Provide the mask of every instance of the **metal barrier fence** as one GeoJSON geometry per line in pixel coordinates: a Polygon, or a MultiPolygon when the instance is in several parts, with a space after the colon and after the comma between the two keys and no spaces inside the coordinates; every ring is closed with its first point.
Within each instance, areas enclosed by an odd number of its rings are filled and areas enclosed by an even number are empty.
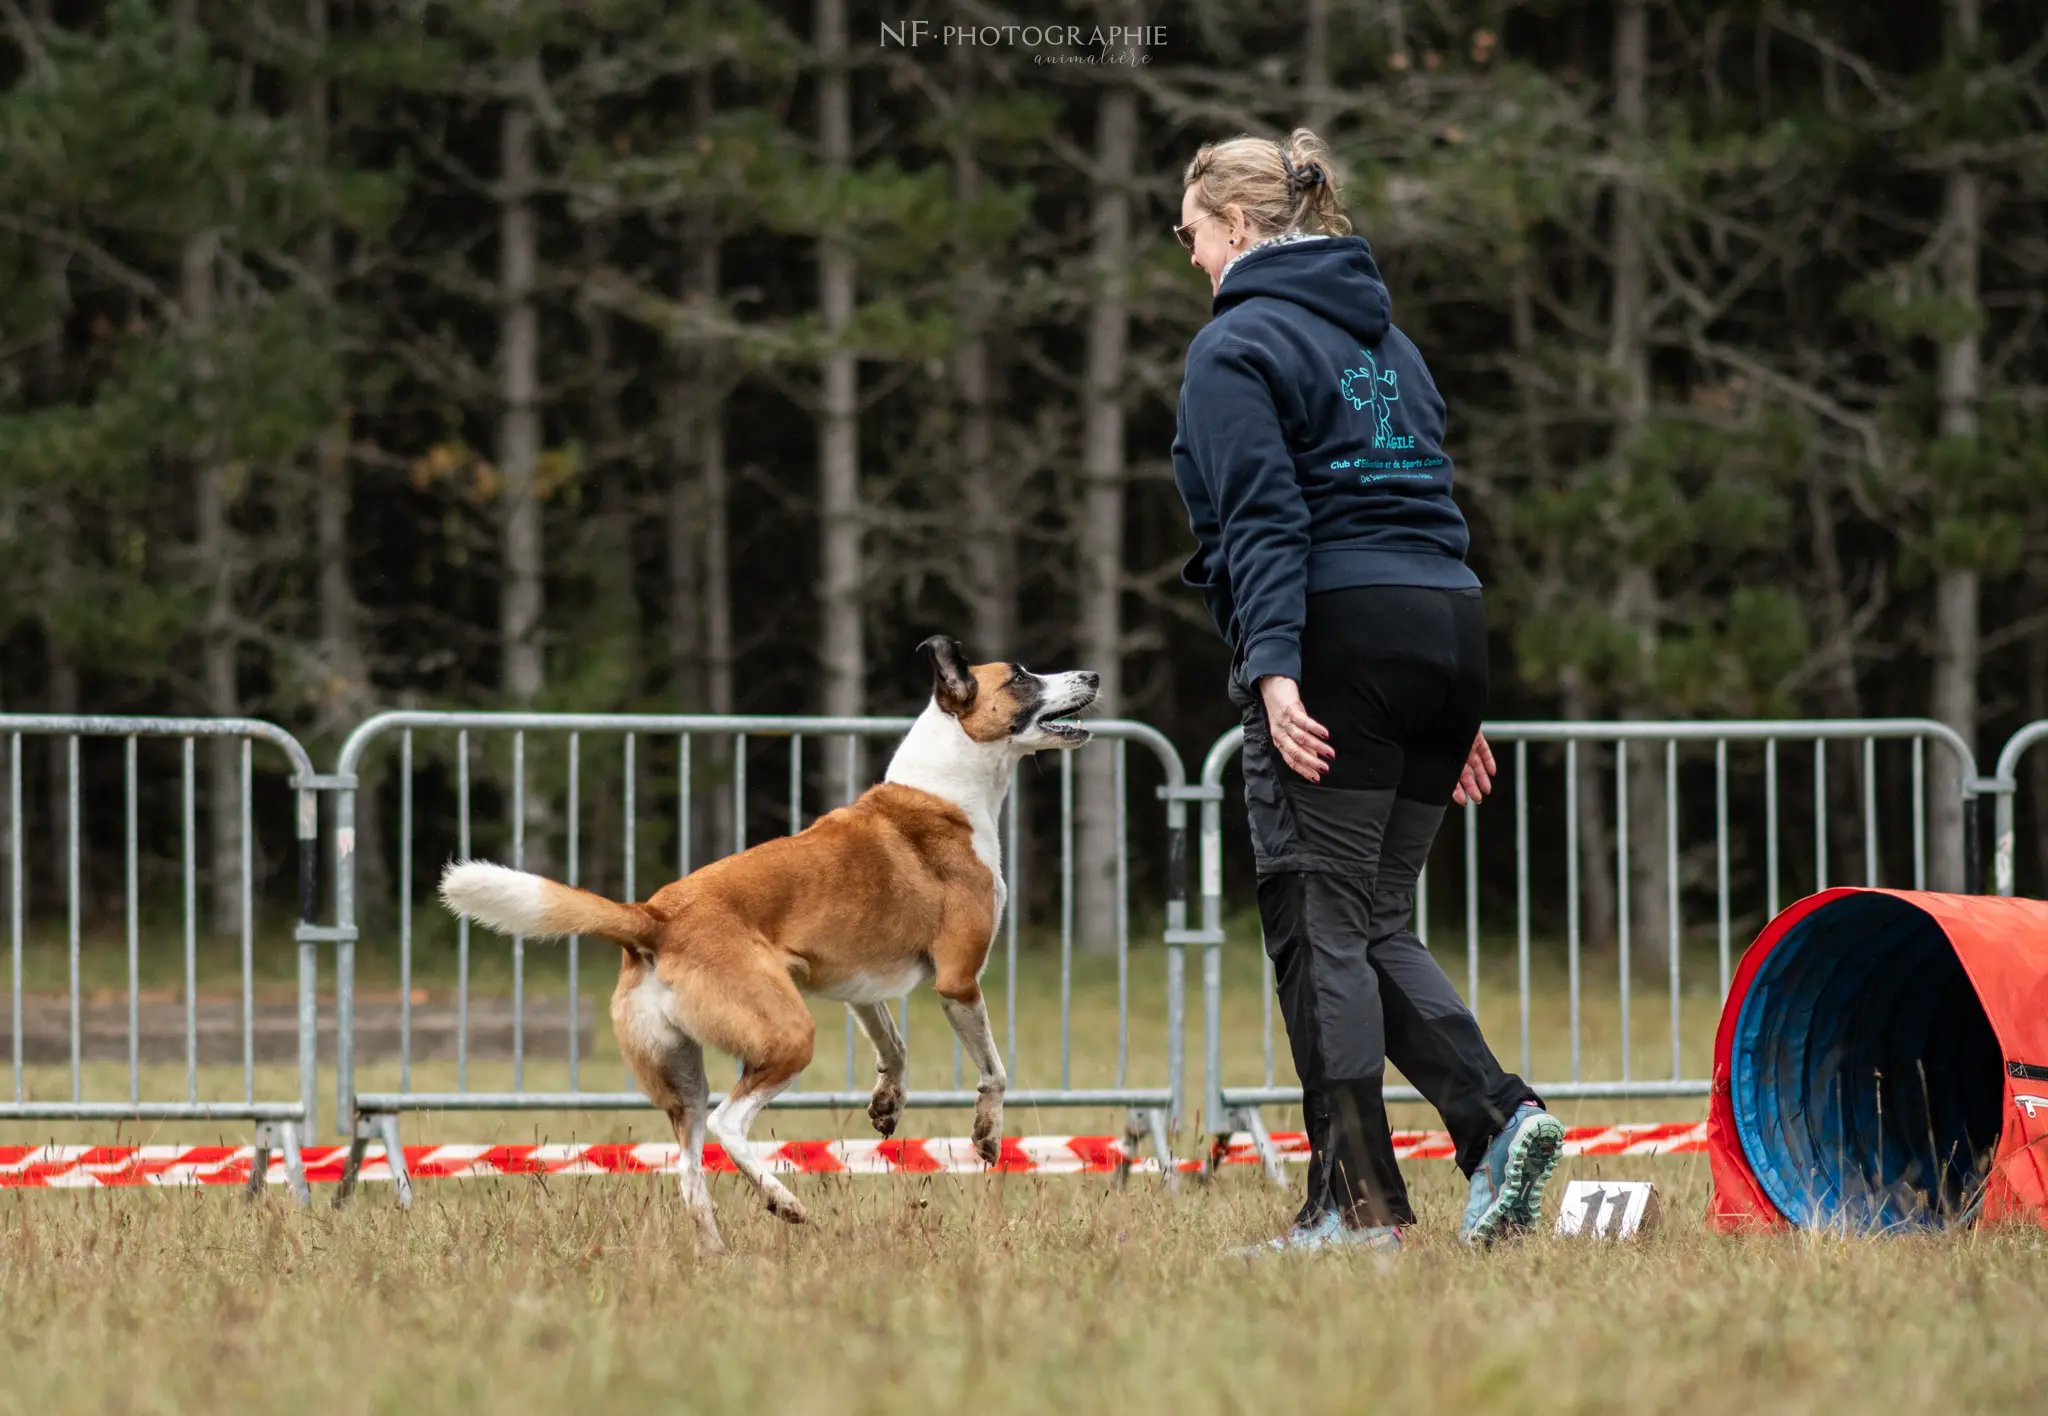
{"type": "MultiPolygon", "coordinates": [[[[347,738],[334,776],[339,1126],[352,1143],[342,1191],[346,1198],[368,1140],[382,1140],[388,1157],[401,1158],[398,1114],[418,1110],[504,1111],[639,1110],[649,1105],[638,1090],[585,1090],[581,1074],[577,940],[561,944],[568,978],[567,1089],[529,1087],[527,961],[523,940],[509,940],[512,1004],[510,1085],[472,1087],[469,1067],[471,947],[467,920],[456,925],[455,1089],[417,1087],[412,1004],[416,948],[413,861],[423,839],[436,861],[469,856],[475,844],[478,748],[509,739],[510,770],[499,772],[506,839],[495,857],[518,868],[534,864],[529,824],[548,818],[547,837],[562,847],[550,868],[569,884],[583,881],[585,735],[613,738],[623,897],[643,898],[638,874],[650,818],[670,827],[676,855],[661,864],[662,882],[690,871],[704,739],[728,743],[729,834],[735,851],[749,843],[749,743],[770,738],[786,745],[787,797],[780,825],[793,833],[805,822],[806,800],[835,795],[823,777],[838,777],[835,806],[859,794],[861,740],[901,736],[911,719],[870,718],[392,712],[365,721],[347,738]],[[371,751],[396,747],[398,786],[396,912],[400,1067],[396,1091],[359,1088],[356,1062],[360,880],[356,850],[358,784],[371,751]],[[453,738],[453,821],[419,827],[417,737],[426,736],[444,780],[448,738],[453,738]],[[663,758],[662,815],[655,818],[639,785],[658,752],[663,758]],[[806,746],[823,740],[823,750],[806,768],[806,746]],[[535,775],[547,776],[545,788],[530,791],[535,775]]],[[[1022,1085],[1044,1062],[1020,1048],[1017,981],[1021,891],[1013,884],[999,934],[1011,1106],[1127,1108],[1127,1133],[1133,1141],[1148,1137],[1164,1161],[1182,1104],[1185,965],[1180,948],[1166,950],[1165,1084],[1138,1086],[1130,1082],[1128,746],[1147,748],[1157,763],[1169,850],[1165,922],[1167,943],[1186,935],[1186,778],[1179,756],[1160,732],[1139,722],[1091,722],[1098,744],[1080,751],[1112,753],[1116,788],[1115,850],[1118,1053],[1113,1084],[1078,1088],[1071,1084],[1072,966],[1075,937],[1075,752],[1054,752],[1059,797],[1060,957],[1058,1085],[1022,1085]]],[[[785,1091],[773,1107],[863,1110],[869,1102],[851,1011],[845,1034],[845,1089],[785,1091]]],[[[955,1041],[952,1089],[909,1091],[910,1107],[972,1107],[977,1093],[962,1083],[960,1049],[955,1041]]],[[[1018,859],[1021,800],[1034,773],[1027,762],[1008,797],[1004,827],[1006,868],[1018,859]]],[[[394,1174],[401,1204],[411,1198],[401,1159],[394,1174]]]]}
{"type": "MultiPolygon", "coordinates": [[[[566,1088],[528,1085],[527,1060],[553,1065],[530,1046],[527,953],[522,942],[493,940],[489,957],[510,959],[510,1085],[472,1085],[469,926],[425,913],[455,937],[454,1089],[419,1085],[414,1017],[415,861],[486,854],[580,880],[593,812],[616,812],[613,842],[626,898],[641,898],[652,832],[662,881],[702,863],[697,804],[720,793],[733,850],[750,843],[749,763],[771,760],[787,793],[774,825],[793,832],[812,804],[850,801],[864,783],[859,744],[909,727],[909,719],[389,712],[360,724],[343,747],[337,773],[322,777],[289,733],[249,720],[0,715],[0,749],[6,751],[11,1085],[0,1120],[246,1121],[255,1124],[259,1185],[272,1149],[306,1199],[300,1141],[315,1128],[319,1030],[318,945],[336,944],[336,1126],[351,1141],[350,1183],[370,1139],[400,1158],[398,1116],[407,1111],[641,1110],[639,1091],[585,1089],[576,940],[559,948],[568,972],[566,1088]],[[256,744],[280,750],[289,766],[297,849],[295,1099],[259,1079],[256,744]],[[396,1088],[360,1087],[358,781],[375,751],[395,760],[397,1057],[396,1088]],[[198,861],[201,739],[238,741],[239,998],[202,1002],[198,988],[201,898],[198,861]],[[152,1009],[154,1047],[166,1049],[168,1005],[145,997],[142,904],[146,841],[170,843],[181,891],[182,1089],[172,1068],[145,1065],[143,1020],[152,1009]],[[87,992],[93,957],[81,868],[98,825],[121,822],[126,982],[119,1019],[87,992]],[[65,987],[30,1019],[25,944],[35,921],[27,854],[44,841],[63,864],[65,987]],[[62,754],[46,787],[62,786],[63,820],[41,832],[24,807],[25,743],[52,739],[62,754]],[[317,924],[319,792],[334,792],[334,924],[317,924]],[[95,1048],[125,1059],[125,1097],[91,1097],[95,1048]],[[239,1044],[239,1089],[202,1062],[200,1017],[213,1052],[239,1044]],[[176,768],[182,785],[175,813],[144,789],[176,768]],[[176,744],[176,760],[144,765],[152,739],[176,744]],[[618,788],[602,803],[585,790],[586,772],[618,788]],[[608,766],[585,754],[586,736],[610,742],[608,766]],[[90,744],[118,744],[119,770],[90,744]],[[44,1026],[37,1063],[25,1023],[44,1026]]],[[[2015,795],[2024,754],[2048,737],[2048,721],[2025,726],[2004,746],[1994,778],[1981,778],[1963,740],[1933,720],[1488,725],[1502,768],[1495,796],[1462,812],[1461,840],[1446,831],[1418,893],[1413,928],[1430,942],[1430,874],[1453,874],[1462,909],[1463,989],[1483,1021],[1496,1021],[1493,992],[1480,996],[1482,952],[1497,962],[1512,948],[1519,1047],[1497,1046],[1551,1098],[1705,1095],[1709,1085],[1688,997],[1696,1007],[1725,995],[1736,932],[1775,913],[1799,893],[1843,880],[1842,835],[1855,837],[1846,874],[1856,883],[1908,880],[1924,888],[1928,871],[1930,805],[1947,792],[1961,796],[1966,873],[1977,880],[1974,803],[1990,794],[1996,806],[1994,889],[2015,889],[2015,795]],[[1645,767],[1662,777],[1661,948],[1642,951],[1630,891],[1639,889],[1640,837],[1629,830],[1645,767]],[[1612,946],[1588,948],[1582,783],[1597,779],[1612,836],[1612,946]],[[1532,984],[1538,928],[1561,936],[1565,997],[1554,1026],[1539,1023],[1532,984]],[[1669,1070],[1638,1068],[1646,966],[1662,974],[1658,1011],[1668,1011],[1669,1070]],[[1860,810],[1855,831],[1829,806],[1830,745],[1849,752],[1860,810]],[[1513,879],[1512,939],[1483,952],[1482,899],[1513,879]],[[1718,988],[1687,987],[1687,921],[1701,936],[1710,920],[1718,988]],[[1563,900],[1534,898],[1531,847],[1562,849],[1563,900]],[[1713,801],[1713,842],[1687,841],[1679,802],[1713,801]],[[1541,802],[1542,757],[1562,782],[1561,802],[1541,802]],[[1955,780],[1929,766],[1929,743],[1962,765],[1955,780]],[[1484,860],[1505,863],[1483,892],[1484,860]]],[[[1148,1140],[1164,1157],[1185,1114],[1183,1036],[1186,947],[1203,947],[1204,1079],[1201,1112],[1209,1131],[1250,1130],[1277,1174],[1259,1108],[1298,1102],[1300,1090],[1276,1077],[1271,961],[1261,958],[1260,1069],[1224,1029],[1223,801],[1242,730],[1227,732],[1208,752],[1198,785],[1189,785],[1175,749],[1153,727],[1116,720],[1090,726],[1114,760],[1117,984],[1115,1076],[1106,1085],[1073,1085],[1076,753],[1024,770],[1011,791],[1003,822],[1011,898],[991,959],[1013,1088],[1009,1102],[1044,1107],[1122,1107],[1132,1140],[1148,1140]],[[1164,807],[1165,1077],[1132,1083],[1130,746],[1164,807]],[[1028,1012],[1020,1029],[1018,846],[1032,807],[1057,791],[1058,1084],[1024,1085],[1050,1050],[1019,1045],[1054,1021],[1028,1012]],[[1190,929],[1187,908],[1187,802],[1200,801],[1201,925],[1190,929]]],[[[775,1106],[863,1110],[863,1047],[847,1018],[844,1089],[790,1091],[775,1106]]],[[[909,1092],[908,1105],[971,1107],[954,1042],[953,1086],[909,1092]]],[[[1416,1100],[1412,1088],[1389,1088],[1390,1100],[1416,1100]]]]}
{"type": "MultiPolygon", "coordinates": [[[[2016,894],[2017,878],[2016,800],[2020,786],[2019,770],[2030,749],[2048,737],[2048,719],[2024,725],[2006,742],[1997,758],[1994,777],[1984,785],[1994,797],[1993,874],[1995,893],[2002,897],[2016,894]]],[[[2036,812],[2048,807],[2048,803],[2036,803],[2036,812]]],[[[2036,831],[2043,829],[2037,817],[2036,831]]]]}
{"type": "Polygon", "coordinates": [[[0,1121],[249,1121],[257,1128],[250,1191],[261,1189],[272,1150],[282,1150],[292,1190],[303,1204],[309,1198],[299,1142],[313,1126],[317,1059],[317,942],[327,934],[315,925],[318,779],[304,747],[280,727],[256,720],[32,715],[0,715],[0,735],[7,747],[7,872],[11,975],[9,1027],[12,1092],[0,1104],[0,1121]],[[261,1097],[256,1056],[257,896],[254,749],[259,741],[280,750],[290,765],[298,847],[296,1047],[297,1097],[261,1097]],[[201,739],[239,742],[239,880],[210,880],[211,890],[238,893],[240,1094],[201,1096],[223,1088],[201,1085],[197,743],[201,739]],[[144,1008],[158,1021],[164,1005],[144,1001],[141,909],[145,807],[141,741],[159,739],[179,742],[182,791],[171,836],[176,840],[182,891],[182,1097],[173,1090],[174,1067],[144,1064],[144,1008]],[[55,840],[34,830],[24,808],[24,740],[51,739],[62,745],[63,820],[46,822],[47,832],[62,834],[66,987],[58,1019],[34,1018],[26,1008],[24,944],[31,921],[26,864],[30,840],[55,840]],[[89,826],[109,817],[120,823],[124,870],[125,1018],[103,1019],[104,1005],[87,1002],[86,976],[99,962],[85,936],[87,908],[81,870],[89,826]],[[117,741],[121,748],[118,803],[87,787],[85,742],[117,741]],[[108,1049],[125,1057],[125,1098],[89,1097],[88,1066],[99,1068],[108,1049]],[[37,1022],[37,1048],[57,1051],[57,1061],[30,1065],[29,1024],[37,1022]],[[53,1081],[41,1073],[59,1068],[66,1074],[53,1081]]]}
{"type": "MultiPolygon", "coordinates": [[[[1511,837],[1519,1069],[1548,1099],[1699,1096],[1709,1092],[1709,1061],[1695,1046],[1689,1073],[1684,1016],[1685,903],[1711,893],[1718,978],[1714,1014],[1729,985],[1739,885],[1747,897],[1742,916],[1759,924],[1795,896],[1846,879],[1828,852],[1839,823],[1828,806],[1829,743],[1858,745],[1862,857],[1849,868],[1865,885],[1905,876],[1924,889],[1928,859],[1929,743],[1953,753],[1960,775],[1933,788],[1961,796],[1965,880],[1976,881],[1975,797],[1997,784],[1977,778],[1973,754],[1956,732],[1932,720],[1500,724],[1485,728],[1502,770],[1488,804],[1464,807],[1460,848],[1465,968],[1460,990],[1485,1023],[1481,984],[1481,824],[1511,837]],[[1580,779],[1608,757],[1613,849],[1613,978],[1619,1061],[1608,1077],[1588,1076],[1586,971],[1593,958],[1584,950],[1580,779]],[[1640,771],[1646,753],[1661,776],[1663,939],[1632,939],[1631,893],[1643,860],[1631,855],[1631,757],[1640,771]],[[1532,1054],[1532,927],[1540,911],[1564,934],[1569,1073],[1551,1076],[1532,1054]],[[1549,748],[1563,779],[1563,807],[1546,815],[1563,847],[1564,903],[1531,900],[1532,747],[1549,748]],[[1638,988],[1632,974],[1648,953],[1663,972],[1668,1011],[1669,1076],[1636,1073],[1638,988]],[[1811,873],[1786,853],[1781,825],[1786,769],[1796,758],[1779,747],[1810,747],[1811,873]],[[1680,784],[1713,794],[1714,840],[1706,854],[1682,848],[1680,784]],[[1910,788],[1880,785],[1879,744],[1902,744],[1910,752],[1910,788]],[[1754,748],[1762,763],[1745,778],[1731,773],[1730,745],[1754,748]],[[1880,830],[1881,818],[1911,822],[1903,842],[1880,830]]],[[[1239,1129],[1250,1132],[1276,1181],[1282,1166],[1259,1113],[1264,1105],[1300,1104],[1301,1088],[1276,1081],[1272,963],[1263,959],[1263,1076],[1250,1083],[1224,1041],[1222,804],[1225,772],[1242,748],[1242,728],[1226,733],[1208,752],[1193,797],[1201,799],[1201,927],[1184,938],[1203,945],[1205,1090],[1203,1113],[1212,1136],[1239,1129]]],[[[1429,944],[1430,870],[1424,870],[1411,928],[1429,944]]],[[[1999,796],[2001,869],[2010,854],[2010,794],[1999,796]]],[[[1506,1066],[1518,1061],[1497,1027],[1490,1032],[1506,1066]]],[[[1388,1087],[1390,1101],[1420,1100],[1413,1087],[1388,1087]]],[[[2048,734],[2044,723],[2016,740],[2018,749],[2048,734]]],[[[1440,836],[1435,870],[1448,853],[1440,836]]]]}

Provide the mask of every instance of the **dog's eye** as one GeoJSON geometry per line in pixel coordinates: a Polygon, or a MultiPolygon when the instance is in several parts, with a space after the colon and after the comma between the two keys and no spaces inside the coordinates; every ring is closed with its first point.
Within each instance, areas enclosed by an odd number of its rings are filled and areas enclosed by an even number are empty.
{"type": "Polygon", "coordinates": [[[1012,685],[1024,682],[1033,676],[1020,665],[1013,665],[1013,671],[1009,681],[1012,685]]]}

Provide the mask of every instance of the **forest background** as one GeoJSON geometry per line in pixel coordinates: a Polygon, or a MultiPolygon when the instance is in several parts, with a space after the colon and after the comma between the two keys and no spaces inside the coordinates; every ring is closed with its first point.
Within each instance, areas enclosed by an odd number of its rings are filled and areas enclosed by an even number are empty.
{"type": "MultiPolygon", "coordinates": [[[[1156,724],[1192,763],[1229,722],[1223,648],[1177,571],[1192,546],[1167,459],[1185,345],[1209,316],[1207,283],[1172,238],[1183,167],[1204,140],[1313,127],[1339,154],[1350,207],[1449,403],[1451,451],[1494,626],[1494,718],[1936,717],[1985,752],[2048,705],[2048,27],[2035,0],[1790,4],[1767,0],[1316,0],[987,4],[613,0],[0,0],[0,710],[265,716],[301,735],[324,766],[350,726],[385,706],[901,715],[927,691],[918,641],[949,631],[979,657],[1098,669],[1110,712],[1156,724]]],[[[60,900],[69,867],[65,746],[24,739],[22,848],[31,895],[60,900]]],[[[200,748],[197,789],[211,924],[235,927],[239,754],[200,748]]],[[[1662,747],[1650,747],[1626,787],[1639,939],[1663,939],[1662,747]]],[[[1613,761],[1586,751],[1578,809],[1588,933],[1615,927],[1613,761]]],[[[1077,764],[1079,927],[1099,941],[1109,906],[1110,756],[1077,764]]],[[[366,909],[389,897],[396,774],[379,767],[362,814],[366,909]]],[[[699,855],[731,837],[730,759],[715,745],[697,765],[699,855]]],[[[1823,827],[1857,855],[1860,761],[1829,773],[1823,827]]],[[[120,838],[100,832],[82,865],[89,911],[119,910],[120,838]]],[[[1932,883],[1961,881],[1957,807],[1933,792],[1932,883]]],[[[582,842],[586,882],[619,881],[617,813],[582,842]]],[[[560,859],[562,820],[530,799],[529,862],[560,859]]],[[[1161,856],[1148,789],[1132,830],[1152,895],[1161,856]]],[[[1036,781],[1026,864],[1053,860],[1046,792],[1036,781]]],[[[2048,879],[2044,835],[2022,851],[2022,884],[2048,879]]],[[[617,794],[616,765],[588,766],[583,791],[617,794]]],[[[1711,837],[1711,802],[1691,796],[1684,829],[1711,837]]],[[[289,877],[282,839],[266,841],[265,874],[289,877]]],[[[119,808],[118,761],[92,777],[119,808]]]]}

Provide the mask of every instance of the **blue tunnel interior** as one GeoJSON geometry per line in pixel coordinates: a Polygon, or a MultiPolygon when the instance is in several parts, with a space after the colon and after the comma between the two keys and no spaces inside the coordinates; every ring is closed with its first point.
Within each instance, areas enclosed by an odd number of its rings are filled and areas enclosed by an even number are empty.
{"type": "Polygon", "coordinates": [[[1884,1229],[1945,1224],[1966,1213],[1999,1139],[2004,1092],[1998,1040],[1950,941],[1933,918],[1907,901],[1881,894],[1855,894],[1819,907],[1787,931],[1760,968],[1738,1014],[1731,1063],[1731,1099],[1742,1149],[1769,1198],[1794,1225],[1884,1229]]]}

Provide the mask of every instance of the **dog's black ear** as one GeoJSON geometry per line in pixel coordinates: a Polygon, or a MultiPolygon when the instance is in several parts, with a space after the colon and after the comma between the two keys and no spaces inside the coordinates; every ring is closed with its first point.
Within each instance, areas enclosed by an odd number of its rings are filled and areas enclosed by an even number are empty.
{"type": "Polygon", "coordinates": [[[979,685],[971,673],[965,653],[958,641],[944,635],[935,635],[924,641],[918,648],[931,659],[934,670],[934,696],[945,710],[957,715],[965,711],[973,704],[979,685]]]}

